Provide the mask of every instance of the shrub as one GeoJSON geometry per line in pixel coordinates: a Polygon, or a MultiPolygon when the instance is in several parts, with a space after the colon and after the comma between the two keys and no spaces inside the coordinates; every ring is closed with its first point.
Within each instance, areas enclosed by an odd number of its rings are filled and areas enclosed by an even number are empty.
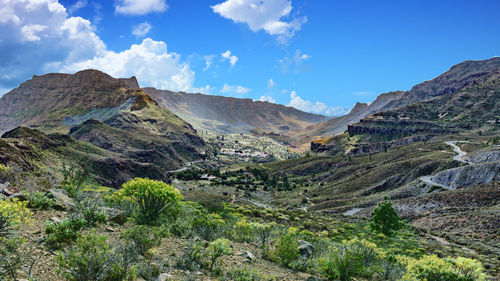
{"type": "Polygon", "coordinates": [[[227,234],[228,230],[226,223],[219,214],[202,214],[196,217],[195,217],[192,224],[192,228],[194,232],[202,238],[209,241],[214,240],[221,237],[225,234],[227,234]]]}
{"type": "Polygon", "coordinates": [[[486,280],[486,274],[484,274],[482,265],[477,261],[465,258],[449,259],[442,259],[434,255],[426,255],[419,259],[407,258],[402,260],[406,265],[407,273],[403,276],[403,280],[407,280],[416,281],[420,280],[435,281],[482,281],[486,280]]]}
{"type": "Polygon", "coordinates": [[[206,251],[206,253],[210,260],[210,264],[209,269],[212,270],[218,258],[219,258],[226,255],[230,255],[232,254],[232,250],[229,239],[224,238],[220,238],[216,240],[212,242],[211,241],[206,251]]]}
{"type": "Polygon", "coordinates": [[[84,219],[74,218],[69,218],[57,223],[56,222],[48,223],[46,226],[46,232],[47,236],[45,242],[50,248],[57,249],[61,247],[65,244],[69,243],[77,239],[78,233],[87,223],[84,219]]]}
{"type": "Polygon", "coordinates": [[[387,235],[391,235],[400,228],[401,225],[400,220],[395,209],[393,207],[391,202],[388,197],[384,197],[384,201],[380,202],[374,210],[372,214],[372,219],[371,226],[373,230],[379,231],[387,235]]]}
{"type": "Polygon", "coordinates": [[[105,280],[106,272],[112,261],[111,256],[112,253],[106,236],[100,236],[93,233],[89,234],[78,238],[75,246],[64,253],[60,253],[56,258],[60,268],[60,272],[63,272],[66,278],[73,281],[100,280],[105,280]]]}
{"type": "Polygon", "coordinates": [[[351,251],[346,247],[342,246],[329,256],[328,257],[320,258],[319,261],[320,270],[323,276],[330,280],[336,280],[347,281],[354,277],[359,276],[364,269],[364,266],[360,258],[351,251]]]}
{"type": "Polygon", "coordinates": [[[62,173],[63,175],[63,179],[61,182],[61,188],[65,189],[72,197],[76,197],[80,191],[84,183],[87,179],[89,175],[89,171],[85,169],[83,170],[79,170],[74,167],[68,168],[64,165],[62,173]]]}
{"type": "Polygon", "coordinates": [[[106,214],[100,208],[100,198],[93,196],[89,193],[79,194],[77,202],[76,207],[79,214],[81,214],[87,223],[88,226],[94,226],[98,223],[104,223],[106,220],[106,214]]]}
{"type": "Polygon", "coordinates": [[[271,242],[273,231],[276,225],[274,222],[270,224],[262,223],[252,223],[252,227],[259,238],[261,243],[261,247],[264,251],[264,256],[267,256],[269,247],[269,243],[271,242]]]}
{"type": "Polygon", "coordinates": [[[298,259],[299,255],[299,251],[298,246],[299,246],[297,237],[297,232],[295,228],[290,228],[287,233],[278,240],[274,254],[276,260],[280,263],[286,266],[290,266],[292,262],[298,259]]]}
{"type": "Polygon", "coordinates": [[[139,225],[127,230],[123,235],[122,233],[122,238],[126,239],[133,243],[137,249],[138,253],[143,256],[146,256],[151,248],[161,245],[161,233],[146,226],[139,225]]]}
{"type": "Polygon", "coordinates": [[[28,202],[28,207],[34,209],[42,210],[46,210],[52,208],[55,204],[54,200],[45,196],[45,194],[46,193],[34,191],[36,192],[22,192],[23,195],[27,198],[28,202]]]}
{"type": "Polygon", "coordinates": [[[233,227],[236,240],[242,242],[248,242],[248,243],[252,241],[254,237],[254,224],[248,222],[244,219],[241,220],[236,222],[233,227]]]}
{"type": "Polygon", "coordinates": [[[234,269],[227,274],[226,279],[230,280],[241,281],[272,281],[276,280],[274,276],[272,275],[266,275],[254,269],[246,267],[242,268],[238,268],[234,269]]]}
{"type": "Polygon", "coordinates": [[[203,243],[199,240],[195,240],[188,243],[184,248],[183,254],[177,262],[176,267],[181,269],[195,272],[199,270],[203,265],[203,259],[204,255],[203,248],[203,243]]]}
{"type": "Polygon", "coordinates": [[[11,238],[0,238],[0,280],[4,280],[4,276],[10,276],[12,280],[17,280],[17,272],[22,262],[21,258],[21,254],[18,250],[19,246],[23,243],[23,239],[11,238]]]}
{"type": "Polygon", "coordinates": [[[6,237],[10,234],[13,229],[23,223],[30,221],[31,216],[31,212],[27,207],[28,202],[22,202],[15,199],[13,200],[0,200],[0,242],[6,237]]]}
{"type": "Polygon", "coordinates": [[[182,198],[181,193],[172,186],[162,182],[148,179],[136,178],[123,184],[123,195],[132,197],[137,203],[139,209],[138,222],[142,224],[151,224],[156,223],[165,210],[179,202],[182,198]]]}

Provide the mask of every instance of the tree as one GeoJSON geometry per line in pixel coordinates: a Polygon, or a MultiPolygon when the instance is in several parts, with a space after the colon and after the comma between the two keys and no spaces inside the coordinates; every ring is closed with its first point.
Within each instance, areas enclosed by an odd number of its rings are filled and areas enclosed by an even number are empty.
{"type": "Polygon", "coordinates": [[[383,201],[380,202],[374,210],[372,214],[372,219],[371,226],[373,230],[379,231],[387,235],[391,235],[401,227],[401,223],[397,213],[388,197],[385,197],[383,201]]]}

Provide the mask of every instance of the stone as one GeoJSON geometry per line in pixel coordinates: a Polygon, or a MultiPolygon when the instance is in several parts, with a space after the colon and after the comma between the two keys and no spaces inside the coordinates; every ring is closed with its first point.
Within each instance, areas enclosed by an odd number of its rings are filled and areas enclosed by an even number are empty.
{"type": "Polygon", "coordinates": [[[249,251],[245,250],[244,250],[239,254],[244,257],[249,261],[251,262],[255,262],[257,258],[256,258],[254,254],[249,251]]]}
{"type": "Polygon", "coordinates": [[[103,212],[106,216],[107,220],[121,225],[125,223],[127,218],[125,212],[121,210],[113,208],[105,207],[101,207],[100,206],[99,211],[103,212]]]}
{"type": "Polygon", "coordinates": [[[53,207],[57,210],[65,210],[76,209],[76,205],[75,205],[74,201],[66,191],[62,189],[51,189],[46,192],[45,196],[55,201],[55,206],[53,207]]]}
{"type": "Polygon", "coordinates": [[[316,276],[311,276],[313,275],[309,276],[306,280],[307,281],[322,281],[322,279],[316,276]]]}
{"type": "Polygon", "coordinates": [[[308,258],[312,256],[315,250],[313,245],[308,242],[303,240],[299,240],[298,242],[299,244],[298,248],[300,255],[305,257],[308,258]]]}
{"type": "Polygon", "coordinates": [[[158,280],[158,281],[162,281],[173,280],[173,278],[174,276],[168,273],[163,273],[159,275],[158,280]]]}

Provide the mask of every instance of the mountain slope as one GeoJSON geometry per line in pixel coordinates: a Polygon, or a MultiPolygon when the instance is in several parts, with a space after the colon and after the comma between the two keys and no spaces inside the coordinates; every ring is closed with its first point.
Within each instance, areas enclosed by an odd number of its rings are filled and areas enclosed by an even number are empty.
{"type": "Polygon", "coordinates": [[[357,114],[355,109],[347,115],[313,126],[308,135],[328,138],[313,142],[312,146],[321,151],[325,150],[325,146],[335,146],[335,142],[342,138],[332,138],[333,135],[341,133],[346,127],[351,135],[361,134],[372,135],[374,140],[391,140],[421,134],[429,134],[433,135],[457,132],[467,129],[478,128],[485,124],[495,124],[500,114],[499,108],[500,94],[500,57],[486,60],[478,61],[468,61],[455,65],[448,71],[434,79],[414,86],[411,90],[403,93],[399,92],[390,100],[379,101],[383,94],[375,101],[357,114]],[[348,118],[353,115],[358,118],[348,118]]]}
{"type": "Polygon", "coordinates": [[[201,158],[206,146],[204,142],[190,125],[171,112],[160,106],[143,91],[139,89],[135,78],[125,79],[115,79],[104,73],[92,69],[73,74],[51,74],[35,77],[0,98],[0,109],[4,110],[0,116],[0,128],[5,131],[17,126],[26,126],[39,129],[46,133],[56,132],[69,133],[77,139],[87,142],[116,154],[115,157],[146,164],[153,163],[158,171],[164,172],[180,168],[183,164],[201,158]]]}
{"type": "Polygon", "coordinates": [[[303,112],[294,108],[272,103],[237,98],[198,94],[190,94],[182,92],[174,92],[163,90],[159,90],[152,88],[144,88],[144,91],[147,93],[161,105],[178,115],[192,124],[197,128],[211,131],[219,133],[247,133],[254,129],[256,129],[278,133],[287,133],[293,131],[300,131],[310,125],[324,121],[329,118],[321,115],[303,112]]]}

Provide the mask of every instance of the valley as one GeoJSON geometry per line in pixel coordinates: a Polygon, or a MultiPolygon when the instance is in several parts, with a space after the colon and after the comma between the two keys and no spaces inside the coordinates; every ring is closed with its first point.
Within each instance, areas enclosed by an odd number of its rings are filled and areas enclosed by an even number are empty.
{"type": "Polygon", "coordinates": [[[139,87],[136,78],[114,78],[95,69],[70,74],[48,74],[34,77],[0,98],[0,218],[13,221],[0,226],[0,254],[0,280],[141,280],[496,280],[500,273],[500,57],[482,61],[465,61],[434,79],[417,85],[410,90],[382,94],[369,104],[358,103],[347,115],[330,118],[267,102],[139,87]],[[97,275],[78,279],[74,270],[94,260],[101,261],[97,275]],[[395,220],[390,229],[376,220],[379,212],[395,220]],[[424,279],[437,273],[452,277],[445,279],[424,279]]]}

